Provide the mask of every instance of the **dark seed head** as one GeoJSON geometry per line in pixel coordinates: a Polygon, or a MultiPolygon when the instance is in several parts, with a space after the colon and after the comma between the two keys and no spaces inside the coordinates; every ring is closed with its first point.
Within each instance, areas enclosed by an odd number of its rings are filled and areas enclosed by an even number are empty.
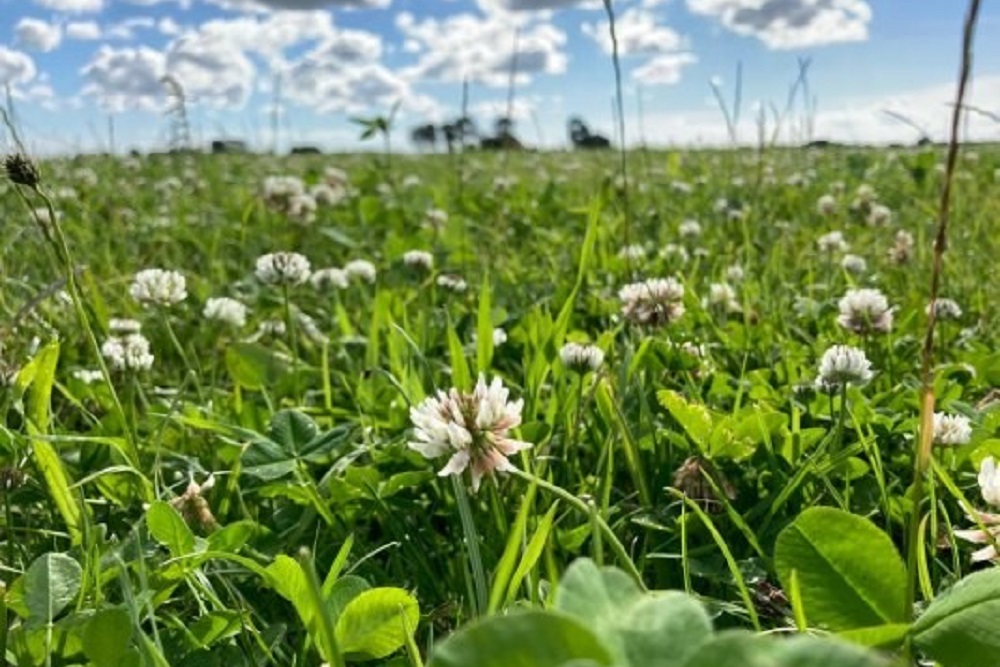
{"type": "Polygon", "coordinates": [[[0,494],[8,493],[22,487],[26,480],[26,474],[19,468],[11,466],[0,467],[0,494]]]}
{"type": "Polygon", "coordinates": [[[4,161],[5,170],[9,179],[16,184],[34,188],[40,183],[41,177],[37,167],[30,159],[21,154],[11,154],[6,157],[4,161]]]}

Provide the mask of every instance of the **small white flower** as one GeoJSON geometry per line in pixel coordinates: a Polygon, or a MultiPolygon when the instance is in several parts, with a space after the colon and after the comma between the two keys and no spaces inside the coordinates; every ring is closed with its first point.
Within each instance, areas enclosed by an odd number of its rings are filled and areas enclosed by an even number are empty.
{"type": "Polygon", "coordinates": [[[285,206],[292,197],[300,195],[305,192],[305,187],[303,181],[299,178],[295,176],[269,176],[263,181],[262,190],[264,198],[270,204],[280,206],[285,206]]]}
{"type": "Polygon", "coordinates": [[[496,347],[504,344],[508,340],[508,336],[506,331],[502,327],[498,327],[493,330],[492,336],[493,344],[496,347]]]}
{"type": "Polygon", "coordinates": [[[324,169],[324,181],[330,186],[335,188],[339,187],[343,188],[347,186],[349,182],[348,174],[343,170],[333,166],[329,166],[324,169]]]}
{"type": "Polygon", "coordinates": [[[645,258],[647,252],[644,246],[640,244],[633,244],[624,247],[619,251],[618,256],[623,259],[635,261],[645,258]]]}
{"type": "Polygon", "coordinates": [[[141,333],[131,333],[120,337],[116,336],[109,337],[102,346],[101,350],[102,354],[110,363],[115,370],[148,370],[154,362],[154,357],[150,352],[150,343],[141,333]]]}
{"type": "Polygon", "coordinates": [[[565,344],[560,350],[560,359],[564,365],[570,369],[580,373],[584,373],[588,371],[597,371],[601,366],[604,359],[604,352],[599,348],[593,345],[570,342],[565,344]]]}
{"type": "Polygon", "coordinates": [[[325,290],[330,288],[339,289],[347,289],[349,286],[349,279],[347,273],[342,269],[330,267],[318,270],[313,273],[310,278],[310,282],[316,289],[325,290]]]}
{"type": "Polygon", "coordinates": [[[689,259],[689,253],[683,246],[672,243],[668,243],[660,250],[660,257],[670,260],[675,258],[682,263],[686,263],[689,259]]]}
{"type": "Polygon", "coordinates": [[[338,204],[348,197],[348,192],[344,187],[335,187],[325,183],[318,183],[310,189],[310,194],[317,204],[325,206],[333,206],[338,204]]]}
{"type": "Polygon", "coordinates": [[[202,313],[206,319],[218,321],[239,328],[245,326],[247,317],[247,307],[239,301],[228,297],[215,297],[207,300],[202,313]]]}
{"type": "Polygon", "coordinates": [[[410,250],[403,254],[403,261],[406,266],[425,271],[429,271],[433,268],[434,258],[430,252],[419,250],[410,250]]]}
{"type": "Polygon", "coordinates": [[[996,507],[1000,507],[1000,469],[996,465],[993,457],[991,456],[986,458],[982,461],[978,477],[978,481],[984,501],[996,507]]]}
{"type": "Polygon", "coordinates": [[[849,247],[841,231],[832,231],[820,236],[817,240],[817,245],[820,251],[825,253],[846,252],[849,247]]]}
{"type": "Polygon", "coordinates": [[[411,409],[410,414],[414,429],[414,438],[408,446],[430,460],[449,453],[450,459],[438,476],[461,475],[468,467],[471,471],[472,491],[478,491],[482,478],[494,472],[509,472],[515,469],[506,457],[533,446],[529,443],[510,438],[509,430],[520,425],[523,401],[508,401],[509,391],[497,377],[488,385],[481,374],[473,392],[465,393],[453,388],[447,392],[439,391],[411,409]]]}
{"type": "Polygon", "coordinates": [[[138,320],[125,318],[113,318],[109,320],[109,331],[112,333],[138,333],[141,329],[141,324],[138,320]]]}
{"type": "Polygon", "coordinates": [[[862,350],[848,346],[840,345],[834,345],[825,351],[821,359],[816,384],[818,390],[832,393],[838,391],[842,386],[851,384],[860,385],[867,383],[873,376],[870,362],[862,350]]]}
{"type": "MultiPolygon", "coordinates": [[[[961,318],[963,313],[962,309],[954,300],[947,298],[937,298],[933,303],[933,309],[936,318],[940,320],[957,320],[961,318]]],[[[932,306],[930,303],[925,310],[928,315],[931,310],[932,306]]]]}
{"type": "Polygon", "coordinates": [[[727,312],[740,312],[742,309],[738,301],[736,291],[727,283],[712,283],[709,287],[708,305],[724,307],[727,312]]]}
{"type": "Polygon", "coordinates": [[[841,261],[841,267],[846,271],[853,274],[863,274],[867,269],[867,262],[863,257],[852,254],[845,254],[841,261]]]}
{"type": "Polygon", "coordinates": [[[467,284],[465,280],[458,276],[449,274],[442,274],[437,279],[437,285],[444,288],[458,293],[465,292],[467,288],[467,284]]]}
{"type": "MultiPolygon", "coordinates": [[[[983,512],[974,512],[975,517],[970,515],[969,519],[978,519],[978,523],[985,527],[985,531],[978,525],[971,529],[954,531],[955,536],[975,544],[984,544],[988,545],[972,553],[973,562],[998,560],[998,555],[995,544],[1000,537],[1000,515],[983,512]]],[[[1000,470],[997,466],[994,457],[985,457],[981,463],[977,481],[984,501],[992,506],[1000,507],[1000,470]]]]}
{"type": "Polygon", "coordinates": [[[318,207],[316,199],[310,194],[306,193],[302,193],[293,196],[288,199],[286,212],[291,219],[302,224],[314,222],[316,213],[318,207]]]}
{"type": "Polygon", "coordinates": [[[905,230],[898,230],[894,239],[894,245],[889,249],[887,254],[890,261],[896,264],[903,264],[909,261],[912,257],[915,244],[912,234],[905,230]]]}
{"type": "Polygon", "coordinates": [[[286,332],[286,324],[283,320],[277,319],[269,319],[261,322],[255,335],[254,338],[258,338],[266,336],[273,336],[277,337],[284,336],[286,332]]]}
{"type": "Polygon", "coordinates": [[[369,283],[374,283],[376,279],[377,273],[376,267],[370,262],[366,260],[359,259],[348,262],[343,269],[348,278],[353,279],[359,279],[369,283]]]}
{"type": "Polygon", "coordinates": [[[448,213],[440,209],[433,208],[427,210],[424,215],[424,226],[439,231],[444,228],[449,219],[448,213]]]}
{"type": "Polygon", "coordinates": [[[890,223],[892,219],[892,211],[888,207],[881,204],[876,204],[872,206],[867,219],[868,224],[872,226],[882,226],[890,223]]]}
{"type": "Polygon", "coordinates": [[[939,412],[935,412],[933,416],[933,440],[936,445],[963,445],[968,443],[971,438],[972,430],[970,420],[962,415],[951,415],[939,412]]]}
{"type": "Polygon", "coordinates": [[[307,281],[310,275],[310,264],[307,258],[300,254],[292,252],[278,252],[264,255],[257,259],[255,273],[258,279],[265,284],[282,285],[299,285],[307,281]]]}
{"type": "Polygon", "coordinates": [[[668,324],[680,318],[684,312],[684,286],[673,277],[652,279],[641,282],[628,284],[619,290],[619,298],[622,303],[622,315],[635,324],[657,326],[668,324]]]}
{"type": "Polygon", "coordinates": [[[79,369],[73,371],[72,376],[76,379],[87,385],[90,385],[99,382],[103,379],[103,373],[99,370],[79,369]]]}
{"type": "Polygon", "coordinates": [[[681,236],[686,238],[690,237],[691,238],[700,236],[702,232],[701,225],[696,220],[690,219],[686,219],[678,226],[678,231],[681,236]]]}
{"type": "Polygon", "coordinates": [[[185,275],[175,271],[156,268],[141,270],[136,274],[130,287],[130,293],[133,298],[145,305],[170,305],[178,303],[187,298],[185,275]]]}
{"type": "Polygon", "coordinates": [[[876,193],[873,187],[868,184],[862,184],[857,188],[855,196],[860,202],[865,204],[873,202],[876,198],[876,193]]]}
{"type": "Polygon", "coordinates": [[[743,267],[737,264],[733,264],[728,267],[725,274],[727,279],[731,282],[740,282],[744,279],[745,275],[743,267]]]}
{"type": "Polygon", "coordinates": [[[879,333],[885,333],[891,330],[893,321],[893,313],[884,294],[876,289],[850,289],[838,303],[840,313],[837,321],[844,328],[858,334],[879,333]]]}
{"type": "Polygon", "coordinates": [[[829,216],[835,213],[837,209],[837,200],[833,195],[825,194],[818,199],[816,205],[818,213],[825,216],[829,216]]]}

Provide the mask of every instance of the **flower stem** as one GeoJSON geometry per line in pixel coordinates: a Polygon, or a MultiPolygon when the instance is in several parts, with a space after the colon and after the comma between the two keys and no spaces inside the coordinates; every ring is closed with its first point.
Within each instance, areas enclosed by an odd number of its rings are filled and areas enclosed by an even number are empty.
{"type": "Polygon", "coordinates": [[[479,548],[478,534],[475,525],[468,496],[463,483],[461,476],[452,476],[453,487],[457,502],[464,535],[466,548],[472,572],[475,591],[475,597],[472,601],[472,607],[473,617],[478,617],[488,609],[488,588],[481,554],[479,548]]]}
{"type": "Polygon", "coordinates": [[[509,473],[526,481],[537,484],[541,488],[563,500],[582,513],[592,518],[620,563],[643,591],[647,590],[639,570],[621,542],[604,519],[596,512],[592,512],[591,507],[584,501],[565,490],[536,476],[518,469],[514,469],[509,473]]]}

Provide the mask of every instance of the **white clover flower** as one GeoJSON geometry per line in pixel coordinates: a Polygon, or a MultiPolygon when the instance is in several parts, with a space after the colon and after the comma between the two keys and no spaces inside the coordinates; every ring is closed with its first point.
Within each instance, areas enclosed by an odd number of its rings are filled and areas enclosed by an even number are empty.
{"type": "Polygon", "coordinates": [[[579,373],[585,373],[589,371],[597,371],[604,362],[604,352],[598,347],[593,345],[571,342],[564,344],[559,353],[561,362],[568,368],[579,373]]]}
{"type": "Polygon", "coordinates": [[[696,220],[690,219],[686,219],[678,226],[678,232],[682,237],[691,238],[700,236],[702,232],[701,225],[696,220]]]}
{"type": "Polygon", "coordinates": [[[727,312],[741,312],[742,308],[738,301],[735,289],[727,283],[712,283],[709,287],[709,293],[707,301],[707,305],[724,307],[727,312]]]}
{"type": "Polygon", "coordinates": [[[509,431],[520,424],[523,400],[508,401],[509,392],[498,377],[489,386],[481,374],[475,388],[470,394],[453,388],[447,392],[439,391],[411,409],[410,414],[414,429],[414,438],[408,446],[430,460],[446,454],[451,455],[445,467],[439,471],[438,476],[460,475],[468,468],[471,472],[472,491],[477,492],[483,477],[496,472],[509,472],[516,469],[506,457],[533,446],[529,443],[510,438],[509,431]]]}
{"type": "Polygon", "coordinates": [[[458,276],[449,274],[442,274],[437,279],[437,285],[444,288],[458,293],[465,292],[467,288],[467,284],[465,280],[458,276]]]}
{"type": "Polygon", "coordinates": [[[329,339],[322,331],[314,318],[300,310],[296,309],[295,316],[296,323],[306,338],[314,342],[321,343],[325,342],[329,339]]]}
{"type": "Polygon", "coordinates": [[[912,257],[915,244],[912,234],[905,230],[898,230],[894,239],[894,245],[889,249],[887,254],[890,261],[896,264],[903,264],[909,261],[912,257]]]}
{"type": "Polygon", "coordinates": [[[936,318],[940,320],[957,320],[961,318],[963,313],[962,309],[954,300],[947,298],[937,298],[925,308],[925,313],[929,315],[932,307],[936,318]]]}
{"type": "Polygon", "coordinates": [[[867,218],[867,221],[870,226],[881,226],[889,224],[892,219],[892,211],[888,207],[881,204],[876,204],[872,206],[867,218]]]}
{"type": "Polygon", "coordinates": [[[640,244],[633,244],[624,247],[619,251],[618,256],[623,259],[635,261],[645,258],[647,253],[645,247],[640,244]]]}
{"type": "Polygon", "coordinates": [[[245,326],[248,312],[246,305],[235,299],[227,297],[215,297],[207,300],[202,313],[206,319],[212,320],[224,323],[234,327],[241,328],[245,326]]]}
{"type": "Polygon", "coordinates": [[[103,344],[101,350],[102,354],[115,370],[130,370],[135,371],[148,370],[154,362],[154,357],[150,352],[150,343],[141,333],[132,333],[122,336],[111,336],[103,344]]]}
{"type": "Polygon", "coordinates": [[[155,268],[142,270],[136,274],[130,287],[130,293],[132,297],[144,305],[170,305],[178,303],[186,299],[187,295],[185,277],[180,272],[155,268]]]}
{"type": "Polygon", "coordinates": [[[138,320],[126,318],[110,318],[108,328],[111,333],[138,333],[141,329],[141,324],[138,320]]]}
{"type": "Polygon", "coordinates": [[[891,330],[893,321],[893,313],[884,294],[876,289],[865,288],[848,290],[838,303],[840,313],[837,320],[840,325],[844,328],[858,334],[879,333],[885,333],[891,330]]]}
{"type": "Polygon", "coordinates": [[[288,199],[286,211],[289,217],[295,221],[304,224],[315,221],[316,212],[318,207],[316,199],[310,194],[306,193],[302,193],[292,196],[288,199]]]}
{"type": "Polygon", "coordinates": [[[369,283],[374,283],[376,279],[377,273],[376,266],[369,261],[361,259],[349,261],[343,268],[345,273],[349,279],[359,279],[369,283]]]}
{"type": "Polygon", "coordinates": [[[340,203],[346,199],[348,195],[346,188],[332,186],[326,183],[318,183],[312,187],[309,194],[317,204],[325,206],[334,206],[340,203]]]}
{"type": "Polygon", "coordinates": [[[284,320],[276,319],[268,319],[263,321],[258,325],[258,329],[254,337],[257,338],[268,336],[280,337],[285,335],[287,328],[284,320]]]}
{"type": "Polygon", "coordinates": [[[498,327],[493,329],[492,336],[492,340],[495,347],[502,345],[507,342],[508,338],[507,332],[501,327],[498,327]]]}
{"type": "Polygon", "coordinates": [[[672,243],[668,243],[660,250],[660,258],[669,259],[677,258],[681,263],[686,263],[689,259],[689,254],[686,248],[680,245],[672,243]]]}
{"type": "Polygon", "coordinates": [[[418,250],[411,250],[404,253],[403,257],[403,261],[406,266],[416,269],[425,271],[429,271],[433,268],[434,260],[434,256],[429,252],[418,250]]]}
{"type": "Polygon", "coordinates": [[[622,303],[622,315],[635,324],[657,326],[668,324],[680,318],[684,312],[684,286],[673,277],[652,279],[641,282],[628,284],[619,290],[619,298],[622,303]]]}
{"type": "Polygon", "coordinates": [[[820,361],[819,372],[816,382],[816,388],[821,391],[832,393],[837,391],[843,386],[852,384],[859,385],[867,383],[873,376],[870,362],[862,350],[848,346],[840,345],[834,345],[825,351],[820,361]]]}
{"type": "Polygon", "coordinates": [[[320,290],[332,289],[347,289],[349,286],[349,279],[347,274],[344,270],[333,267],[316,270],[311,276],[309,280],[313,287],[320,290]]]}
{"type": "Polygon", "coordinates": [[[841,261],[841,267],[846,271],[853,274],[863,274],[867,269],[867,262],[863,257],[852,254],[845,254],[841,261]]]}
{"type": "Polygon", "coordinates": [[[263,255],[257,259],[255,272],[257,279],[266,284],[279,285],[299,285],[307,281],[310,276],[310,264],[307,258],[300,254],[292,252],[278,252],[263,255]]]}
{"type": "Polygon", "coordinates": [[[288,176],[269,176],[264,179],[262,186],[263,197],[268,203],[279,206],[285,206],[290,199],[294,197],[305,193],[305,186],[302,180],[295,176],[286,175],[288,176]]]}
{"type": "MultiPolygon", "coordinates": [[[[972,553],[972,562],[993,561],[999,560],[995,544],[1000,538],[1000,515],[983,512],[974,512],[976,516],[968,518],[976,520],[984,526],[985,530],[978,525],[971,529],[954,531],[955,536],[974,544],[985,544],[988,545],[972,553]]],[[[997,466],[994,457],[985,457],[981,463],[977,481],[984,501],[992,506],[1000,507],[1000,470],[997,466]]]]}
{"type": "Polygon", "coordinates": [[[444,210],[433,208],[426,210],[424,217],[424,226],[439,231],[445,226],[449,218],[448,214],[444,210]]]}
{"type": "Polygon", "coordinates": [[[407,174],[402,181],[402,187],[405,189],[411,189],[419,186],[422,182],[421,178],[415,174],[407,174]]]}
{"type": "Polygon", "coordinates": [[[933,416],[933,444],[948,446],[963,445],[968,443],[971,439],[972,431],[970,420],[962,415],[951,415],[939,412],[935,412],[933,416]]]}
{"type": "Polygon", "coordinates": [[[740,282],[744,279],[745,275],[743,267],[737,264],[734,264],[727,267],[725,274],[728,281],[733,282],[740,282]]]}
{"type": "Polygon", "coordinates": [[[349,178],[347,172],[339,168],[333,166],[329,166],[324,169],[324,181],[330,186],[336,188],[345,188],[349,183],[349,178]]]}
{"type": "Polygon", "coordinates": [[[832,194],[824,194],[817,201],[816,207],[819,214],[826,216],[833,215],[837,209],[837,200],[832,194]]]}
{"type": "Polygon", "coordinates": [[[820,251],[825,253],[846,252],[849,248],[842,231],[832,231],[820,236],[817,240],[817,245],[820,251]]]}
{"type": "Polygon", "coordinates": [[[82,369],[77,369],[72,372],[72,377],[82,382],[86,385],[90,385],[99,382],[103,380],[103,374],[100,370],[82,369]]]}
{"type": "Polygon", "coordinates": [[[855,195],[858,201],[865,204],[874,202],[877,196],[873,187],[868,184],[861,184],[857,189],[855,195]]]}
{"type": "Polygon", "coordinates": [[[690,194],[693,190],[693,186],[689,183],[683,181],[675,180],[670,182],[670,187],[672,191],[678,194],[685,195],[690,194]]]}

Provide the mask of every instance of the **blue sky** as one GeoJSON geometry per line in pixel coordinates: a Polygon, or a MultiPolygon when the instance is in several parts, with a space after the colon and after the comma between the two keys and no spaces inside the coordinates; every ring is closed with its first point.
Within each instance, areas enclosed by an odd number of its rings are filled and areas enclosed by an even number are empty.
{"type": "MultiPolygon", "coordinates": [[[[470,82],[470,108],[485,131],[506,106],[512,62],[517,64],[514,103],[517,131],[528,144],[564,145],[567,115],[580,113],[593,128],[611,135],[614,85],[604,9],[599,0],[0,0],[0,83],[9,84],[27,143],[39,153],[103,149],[109,144],[108,117],[113,118],[117,149],[162,147],[170,135],[164,74],[179,80],[187,95],[194,139],[203,142],[222,136],[244,138],[262,149],[272,145],[271,117],[276,101],[280,114],[278,140],[281,148],[307,143],[344,151],[360,146],[349,116],[382,113],[400,102],[399,128],[451,118],[459,113],[463,79],[470,82]]],[[[744,103],[738,137],[746,142],[754,139],[756,108],[782,107],[802,58],[810,59],[809,88],[815,99],[812,136],[851,141],[911,141],[919,132],[885,115],[885,109],[904,113],[933,136],[943,135],[956,74],[964,1],[945,0],[615,0],[626,90],[627,140],[661,144],[713,144],[726,141],[725,123],[712,98],[712,81],[728,98],[732,93],[737,63],[742,63],[744,103]]],[[[977,45],[973,104],[1000,114],[1000,41],[987,38],[1000,30],[1000,0],[985,0],[977,45]]],[[[796,142],[808,136],[802,104],[782,124],[782,140],[796,142]]],[[[978,138],[1000,137],[1000,124],[984,115],[971,116],[967,131],[978,138]]]]}

